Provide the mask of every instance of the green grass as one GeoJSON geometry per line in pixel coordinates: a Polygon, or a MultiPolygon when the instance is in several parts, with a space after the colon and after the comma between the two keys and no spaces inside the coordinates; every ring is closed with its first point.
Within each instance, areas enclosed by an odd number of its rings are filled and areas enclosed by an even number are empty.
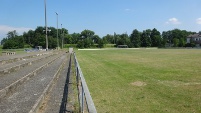
{"type": "Polygon", "coordinates": [[[2,54],[2,52],[16,52],[16,54],[23,54],[27,53],[23,50],[25,49],[1,49],[0,47],[0,57],[2,54]]]}
{"type": "Polygon", "coordinates": [[[86,80],[91,94],[97,110],[100,113],[168,113],[196,113],[201,112],[201,54],[201,50],[173,49],[151,49],[129,50],[120,49],[118,50],[92,51],[76,51],[77,56],[86,80]],[[134,83],[143,83],[143,86],[138,86],[134,83]]]}

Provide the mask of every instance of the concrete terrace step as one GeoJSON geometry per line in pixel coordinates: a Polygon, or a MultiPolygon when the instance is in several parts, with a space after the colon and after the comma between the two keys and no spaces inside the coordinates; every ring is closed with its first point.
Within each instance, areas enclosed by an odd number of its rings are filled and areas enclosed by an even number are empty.
{"type": "Polygon", "coordinates": [[[39,108],[39,113],[66,113],[70,112],[71,113],[76,112],[74,113],[79,112],[78,96],[76,78],[74,71],[75,73],[74,62],[72,58],[69,63],[64,65],[60,75],[59,76],[57,82],[53,86],[51,90],[39,108]]]}
{"type": "Polygon", "coordinates": [[[11,63],[21,60],[31,58],[36,56],[43,55],[47,54],[54,53],[54,51],[46,51],[48,52],[44,51],[40,51],[42,52],[35,52],[23,54],[14,55],[10,56],[0,56],[0,65],[6,64],[7,63],[11,63]]]}
{"type": "Polygon", "coordinates": [[[6,96],[9,96],[10,93],[11,95],[14,90],[15,92],[16,87],[17,87],[25,81],[30,79],[31,77],[35,75],[39,72],[46,67],[55,60],[59,58],[60,55],[61,57],[61,54],[57,54],[59,55],[52,56],[48,58],[43,60],[40,62],[35,63],[32,65],[26,67],[14,73],[13,73],[6,75],[0,76],[0,99],[6,96]]]}
{"type": "Polygon", "coordinates": [[[34,57],[27,59],[20,60],[15,62],[2,65],[0,65],[0,75],[2,75],[10,73],[18,70],[26,66],[31,65],[34,63],[49,57],[55,54],[46,54],[44,55],[40,55],[36,57],[34,57]]]}
{"type": "MultiPolygon", "coordinates": [[[[4,67],[6,65],[16,64],[22,62],[26,62],[24,61],[30,60],[36,58],[42,57],[43,56],[47,56],[53,54],[52,51],[51,53],[47,53],[39,54],[31,56],[26,57],[26,54],[25,56],[20,58],[15,58],[18,59],[13,62],[6,63],[2,65],[0,65],[0,67],[4,67]]],[[[14,59],[10,59],[8,60],[12,60],[14,59]]]]}
{"type": "Polygon", "coordinates": [[[58,71],[61,67],[61,65],[64,61],[66,57],[66,54],[65,54],[60,57],[60,58],[56,60],[50,65],[41,72],[38,74],[34,76],[28,81],[21,85],[16,89],[16,92],[9,97],[7,98],[3,98],[0,103],[0,108],[2,113],[27,113],[31,111],[29,110],[33,110],[33,106],[36,106],[35,102],[36,103],[38,103],[39,100],[37,99],[44,98],[40,95],[44,95],[45,91],[49,88],[46,87],[49,86],[54,82],[52,82],[56,75],[57,75],[58,71]]]}
{"type": "Polygon", "coordinates": [[[39,112],[46,113],[61,113],[62,108],[61,105],[63,102],[64,101],[66,100],[64,96],[66,95],[67,97],[67,94],[65,92],[65,86],[69,83],[66,83],[68,80],[67,76],[68,78],[69,60],[71,59],[68,59],[68,60],[64,65],[62,70],[59,76],[58,75],[58,79],[57,81],[53,86],[52,90],[51,91],[47,97],[45,101],[44,100],[42,104],[39,108],[39,112]]]}

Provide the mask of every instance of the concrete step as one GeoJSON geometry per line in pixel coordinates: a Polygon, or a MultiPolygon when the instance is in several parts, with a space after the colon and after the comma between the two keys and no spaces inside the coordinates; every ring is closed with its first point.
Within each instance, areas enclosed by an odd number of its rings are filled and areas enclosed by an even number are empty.
{"type": "Polygon", "coordinates": [[[0,56],[0,65],[7,64],[7,63],[11,63],[21,60],[31,58],[36,56],[48,54],[56,52],[54,51],[41,51],[39,52],[34,52],[22,54],[7,56],[0,56]]]}
{"type": "Polygon", "coordinates": [[[24,82],[28,80],[32,77],[38,73],[43,69],[45,68],[55,60],[59,58],[60,55],[61,57],[61,54],[57,54],[59,55],[52,56],[48,58],[43,60],[40,62],[35,63],[32,65],[26,67],[14,73],[13,73],[6,75],[0,76],[0,99],[6,96],[8,96],[14,92],[16,88],[24,82]]]}
{"type": "Polygon", "coordinates": [[[0,76],[3,75],[8,74],[12,72],[16,71],[26,66],[31,65],[36,62],[40,61],[49,57],[53,55],[56,55],[52,53],[50,54],[41,55],[30,58],[17,61],[12,63],[8,63],[0,66],[0,76]]]}
{"type": "Polygon", "coordinates": [[[27,113],[31,111],[29,110],[33,110],[37,108],[36,104],[37,103],[38,105],[39,100],[41,100],[45,94],[46,94],[52,83],[54,83],[53,81],[57,74],[59,69],[61,68],[61,64],[63,64],[65,57],[66,59],[66,55],[67,54],[63,55],[58,59],[56,60],[50,65],[38,74],[34,76],[28,81],[27,81],[21,85],[17,88],[15,93],[13,93],[10,97],[1,99],[0,106],[1,112],[4,113],[27,113]],[[34,108],[35,106],[36,108],[34,108]]]}
{"type": "Polygon", "coordinates": [[[78,97],[77,86],[76,81],[76,77],[74,71],[74,65],[72,66],[73,62],[74,64],[73,60],[70,60],[69,64],[65,64],[62,70],[60,75],[59,76],[57,81],[53,86],[52,90],[51,91],[45,99],[39,108],[39,113],[60,113],[75,112],[79,112],[78,97]]]}
{"type": "MultiPolygon", "coordinates": [[[[57,80],[53,86],[50,92],[46,97],[45,99],[40,106],[39,112],[44,113],[59,113],[61,105],[63,98],[65,88],[66,84],[67,77],[68,75],[67,76],[69,65],[69,60],[70,60],[68,57],[68,59],[65,63],[62,69],[60,74],[57,79],[57,80]]],[[[71,56],[67,56],[69,57],[71,56]]]]}

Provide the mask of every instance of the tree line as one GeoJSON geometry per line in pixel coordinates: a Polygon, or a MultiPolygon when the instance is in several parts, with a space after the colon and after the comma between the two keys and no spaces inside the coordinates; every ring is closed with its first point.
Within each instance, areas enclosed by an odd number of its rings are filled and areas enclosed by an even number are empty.
{"type": "MultiPolygon", "coordinates": [[[[168,47],[166,46],[173,47],[180,47],[193,46],[193,44],[186,44],[186,37],[191,34],[193,34],[196,32],[187,31],[185,30],[175,29],[167,31],[163,31],[162,34],[155,28],[151,30],[152,29],[146,29],[141,32],[136,29],[135,28],[129,36],[127,33],[118,34],[114,33],[113,35],[109,34],[106,35],[101,38],[97,35],[96,35],[94,31],[90,30],[84,30],[80,33],[75,33],[69,34],[67,29],[63,28],[62,29],[58,29],[59,33],[58,34],[59,46],[62,47],[62,41],[63,39],[63,44],[74,44],[79,48],[87,48],[94,47],[103,48],[105,44],[114,44],[115,46],[120,45],[126,45],[131,48],[132,47],[138,48],[139,47],[168,47]]],[[[3,49],[14,49],[30,47],[34,48],[36,46],[42,46],[44,49],[46,45],[45,33],[44,31],[45,27],[40,26],[33,30],[29,30],[28,32],[24,32],[23,35],[18,35],[16,31],[9,31],[6,38],[4,38],[1,42],[2,46],[3,44],[3,49]]],[[[52,49],[57,47],[57,29],[53,27],[49,27],[48,36],[48,48],[52,48],[52,49]]]]}
{"type": "Polygon", "coordinates": [[[126,45],[129,47],[136,47],[134,48],[143,47],[178,47],[195,46],[193,45],[194,44],[190,45],[186,43],[186,39],[188,35],[196,33],[196,32],[187,31],[185,30],[175,29],[167,31],[163,31],[162,34],[155,28],[153,29],[148,29],[144,30],[141,32],[136,29],[135,28],[129,36],[127,33],[122,34],[118,34],[114,33],[114,35],[107,35],[102,38],[105,39],[107,43],[112,43],[118,45],[126,45]]]}

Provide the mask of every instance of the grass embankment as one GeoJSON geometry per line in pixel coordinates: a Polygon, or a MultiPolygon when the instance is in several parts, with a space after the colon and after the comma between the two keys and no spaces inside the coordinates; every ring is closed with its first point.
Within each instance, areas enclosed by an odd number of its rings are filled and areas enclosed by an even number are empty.
{"type": "Polygon", "coordinates": [[[0,57],[2,54],[2,47],[4,46],[0,45],[0,57]]]}
{"type": "Polygon", "coordinates": [[[90,91],[98,112],[103,113],[107,112],[118,113],[182,113],[201,112],[201,73],[200,69],[201,59],[201,50],[187,50],[183,49],[177,50],[162,49],[154,50],[148,50],[144,49],[138,50],[125,50],[119,49],[121,50],[90,51],[77,51],[77,56],[86,80],[90,91]]]}

